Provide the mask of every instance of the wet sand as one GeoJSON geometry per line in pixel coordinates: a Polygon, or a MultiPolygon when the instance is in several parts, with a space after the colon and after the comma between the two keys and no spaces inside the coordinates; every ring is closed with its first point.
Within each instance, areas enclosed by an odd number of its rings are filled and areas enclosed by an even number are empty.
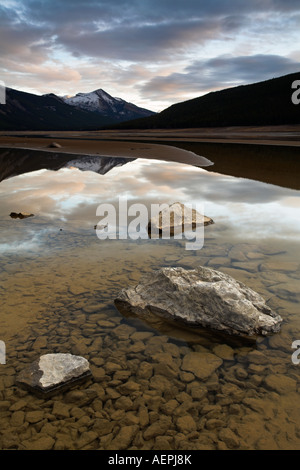
{"type": "Polygon", "coordinates": [[[277,145],[300,146],[300,123],[299,125],[283,126],[261,126],[257,127],[253,126],[210,128],[164,129],[130,130],[110,130],[88,131],[0,131],[0,143],[13,142],[14,138],[16,143],[20,139],[25,137],[27,142],[30,138],[68,139],[111,140],[142,140],[146,139],[154,141],[175,140],[197,142],[230,142],[253,143],[271,145],[277,145]]]}
{"type": "Polygon", "coordinates": [[[44,151],[56,153],[67,154],[110,156],[115,156],[127,158],[137,158],[156,159],[179,162],[199,166],[205,166],[211,163],[204,158],[195,154],[190,151],[161,144],[151,143],[148,144],[131,142],[103,141],[100,139],[80,138],[73,136],[56,136],[50,137],[35,137],[31,136],[27,137],[0,137],[0,148],[17,148],[44,151]],[[47,147],[54,141],[63,147],[60,148],[51,148],[47,147]]]}

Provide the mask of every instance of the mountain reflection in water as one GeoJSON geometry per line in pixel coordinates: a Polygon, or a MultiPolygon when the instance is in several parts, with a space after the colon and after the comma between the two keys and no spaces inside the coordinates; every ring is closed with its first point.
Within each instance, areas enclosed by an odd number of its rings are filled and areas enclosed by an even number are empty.
{"type": "MultiPolygon", "coordinates": [[[[55,225],[59,222],[62,228],[67,229],[68,225],[77,230],[89,229],[99,222],[96,212],[98,205],[105,202],[114,204],[117,210],[119,197],[126,198],[131,202],[143,203],[148,207],[153,203],[172,203],[176,201],[201,205],[206,215],[215,221],[214,229],[210,227],[207,233],[213,233],[217,236],[234,236],[235,238],[246,239],[266,237],[290,239],[298,239],[300,230],[300,191],[293,190],[251,180],[223,175],[180,163],[140,159],[125,162],[121,159],[109,158],[102,167],[106,175],[100,175],[92,171],[81,171],[76,168],[63,168],[54,172],[49,170],[40,170],[10,178],[0,184],[0,196],[1,200],[0,215],[5,226],[2,231],[7,229],[14,232],[17,221],[8,222],[11,211],[33,213],[35,217],[22,222],[22,231],[17,233],[22,237],[27,230],[34,230],[36,238],[40,223],[43,232],[47,223],[50,230],[50,222],[55,225]]],[[[7,247],[7,239],[12,239],[12,234],[6,239],[5,246],[7,247]]]]}

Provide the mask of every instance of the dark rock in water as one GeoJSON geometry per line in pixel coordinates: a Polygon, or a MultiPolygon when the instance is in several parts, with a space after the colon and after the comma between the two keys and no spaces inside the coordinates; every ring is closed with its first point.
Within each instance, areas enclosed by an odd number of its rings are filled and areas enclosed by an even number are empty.
{"type": "Polygon", "coordinates": [[[92,376],[89,366],[89,362],[83,357],[70,354],[48,354],[40,356],[40,358],[30,364],[28,368],[20,372],[16,380],[16,384],[31,391],[37,395],[43,397],[52,395],[66,389],[75,384],[83,381],[92,376]]]}
{"type": "Polygon", "coordinates": [[[187,207],[181,203],[177,202],[163,208],[156,216],[151,218],[148,224],[148,231],[149,235],[157,234],[161,235],[170,232],[170,237],[180,233],[181,233],[185,230],[194,230],[199,224],[206,226],[215,223],[212,219],[200,213],[194,209],[187,207]]]}
{"type": "Polygon", "coordinates": [[[55,142],[50,143],[47,147],[48,148],[61,148],[63,147],[59,144],[55,142]]]}
{"type": "Polygon", "coordinates": [[[14,212],[11,212],[10,215],[10,217],[15,219],[17,218],[22,219],[30,217],[33,217],[34,215],[35,214],[31,214],[22,212],[18,213],[14,212]]]}
{"type": "Polygon", "coordinates": [[[116,307],[121,311],[128,311],[146,319],[153,314],[168,320],[179,320],[191,326],[201,326],[231,334],[244,336],[263,335],[279,332],[282,318],[270,309],[260,295],[245,285],[226,274],[212,269],[201,266],[195,269],[187,270],[181,267],[173,268],[163,268],[159,270],[145,275],[137,286],[125,289],[120,292],[115,300],[116,307]]]}

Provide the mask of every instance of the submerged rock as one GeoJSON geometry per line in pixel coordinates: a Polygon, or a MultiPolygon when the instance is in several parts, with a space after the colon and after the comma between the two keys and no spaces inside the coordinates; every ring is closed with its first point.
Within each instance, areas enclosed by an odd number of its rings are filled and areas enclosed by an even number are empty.
{"type": "Polygon", "coordinates": [[[47,396],[61,390],[66,388],[91,376],[91,372],[89,366],[89,362],[83,357],[70,354],[59,354],[48,354],[40,356],[40,358],[30,364],[28,368],[20,372],[16,380],[17,385],[27,389],[41,396],[47,396]]]}
{"type": "Polygon", "coordinates": [[[121,311],[129,312],[145,318],[155,315],[170,320],[179,320],[191,326],[200,326],[210,328],[231,334],[252,336],[253,335],[265,335],[279,331],[282,318],[270,309],[260,295],[245,285],[226,274],[212,269],[201,266],[195,269],[187,270],[181,267],[171,268],[164,268],[145,275],[137,286],[124,289],[120,292],[115,300],[116,307],[121,311]]]}
{"type": "Polygon", "coordinates": [[[56,142],[54,142],[50,143],[47,147],[48,148],[62,148],[62,144],[61,146],[60,144],[56,142]]]}
{"type": "Polygon", "coordinates": [[[157,234],[161,235],[170,232],[170,237],[180,233],[181,233],[185,230],[193,230],[196,228],[197,224],[206,226],[214,223],[213,219],[201,214],[194,209],[189,208],[178,202],[177,202],[163,208],[156,216],[151,218],[148,224],[148,232],[150,235],[157,234]]]}
{"type": "Polygon", "coordinates": [[[20,212],[21,213],[11,212],[10,215],[10,217],[15,219],[17,218],[22,219],[30,217],[33,217],[34,215],[35,214],[20,212]]]}

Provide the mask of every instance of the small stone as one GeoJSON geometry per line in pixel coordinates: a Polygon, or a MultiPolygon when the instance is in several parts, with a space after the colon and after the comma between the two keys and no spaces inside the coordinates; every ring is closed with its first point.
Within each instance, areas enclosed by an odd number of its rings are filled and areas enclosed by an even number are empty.
{"type": "Polygon", "coordinates": [[[231,248],[228,254],[228,257],[235,261],[239,261],[244,262],[242,261],[247,261],[247,258],[240,247],[238,246],[233,246],[235,247],[231,248]]]}
{"type": "Polygon", "coordinates": [[[186,416],[179,417],[177,420],[176,424],[180,432],[182,432],[185,434],[187,434],[191,432],[196,431],[197,427],[195,422],[191,415],[184,415],[186,416]]]}
{"type": "Polygon", "coordinates": [[[237,404],[230,404],[229,409],[230,414],[235,415],[239,415],[241,411],[241,407],[237,404]]]}
{"type": "Polygon", "coordinates": [[[251,260],[255,260],[264,258],[264,255],[262,253],[256,252],[249,252],[247,253],[246,254],[247,258],[251,260]]]}
{"type": "Polygon", "coordinates": [[[192,372],[198,379],[204,380],[208,378],[217,368],[221,366],[223,362],[222,359],[213,354],[209,353],[199,352],[190,352],[184,357],[181,368],[186,371],[192,372]]]}
{"type": "Polygon", "coordinates": [[[235,449],[239,447],[240,446],[240,442],[238,438],[234,432],[231,429],[227,428],[223,428],[219,433],[218,435],[220,440],[224,442],[229,449],[235,449]]]}
{"type": "Polygon", "coordinates": [[[254,364],[261,365],[269,364],[270,359],[263,354],[262,352],[256,350],[249,352],[248,358],[249,362],[254,364]]]}
{"type": "Polygon", "coordinates": [[[70,416],[73,417],[74,417],[78,420],[84,416],[85,416],[85,410],[84,412],[81,408],[74,406],[76,407],[71,408],[70,412],[70,416]]]}
{"type": "Polygon", "coordinates": [[[186,382],[188,383],[194,380],[195,377],[194,374],[193,374],[189,372],[181,372],[180,375],[180,379],[182,382],[186,382]]]}
{"type": "Polygon", "coordinates": [[[120,371],[116,371],[114,375],[114,380],[119,380],[121,381],[126,380],[130,377],[131,373],[130,371],[124,370],[118,370],[120,371]]]}
{"type": "Polygon", "coordinates": [[[282,261],[278,262],[272,261],[270,261],[265,263],[261,264],[260,269],[262,271],[288,271],[293,272],[298,270],[299,268],[299,263],[294,261],[282,261]]]}
{"type": "Polygon", "coordinates": [[[98,418],[94,420],[93,431],[94,429],[98,436],[99,437],[103,437],[101,436],[109,435],[112,431],[115,424],[107,419],[98,418]]]}
{"type": "Polygon", "coordinates": [[[138,413],[139,421],[141,427],[143,428],[149,424],[149,414],[146,406],[140,406],[138,413]]]}
{"type": "Polygon", "coordinates": [[[132,380],[129,381],[119,386],[120,393],[129,394],[133,392],[139,391],[141,387],[141,385],[137,383],[132,380]]]}
{"type": "Polygon", "coordinates": [[[91,389],[79,390],[74,390],[67,393],[65,399],[67,403],[75,404],[79,407],[82,406],[86,406],[90,404],[94,399],[98,397],[98,395],[97,390],[90,388],[91,389]]]}
{"type": "Polygon", "coordinates": [[[128,397],[126,396],[122,396],[116,400],[115,404],[115,408],[118,409],[124,410],[126,411],[132,409],[133,403],[131,399],[128,397]]]}
{"type": "Polygon", "coordinates": [[[15,427],[19,427],[23,425],[25,416],[25,413],[22,411],[16,411],[12,414],[11,421],[11,426],[15,427]]]}
{"type": "Polygon", "coordinates": [[[229,346],[225,344],[220,344],[216,346],[213,349],[214,354],[224,360],[234,360],[234,350],[229,346]]]}
{"type": "Polygon", "coordinates": [[[146,429],[143,434],[144,439],[147,440],[154,438],[158,436],[163,436],[170,427],[171,423],[171,419],[162,418],[158,420],[157,420],[146,429]]]}
{"type": "Polygon", "coordinates": [[[32,348],[35,350],[39,350],[47,347],[47,338],[45,336],[41,336],[37,338],[33,344],[32,348]]]}
{"type": "Polygon", "coordinates": [[[17,219],[22,219],[32,217],[34,216],[34,214],[23,212],[15,213],[17,212],[11,212],[10,215],[11,218],[15,219],[19,218],[17,219]]]}
{"type": "Polygon", "coordinates": [[[166,403],[161,406],[161,409],[163,413],[167,415],[171,415],[172,416],[175,410],[179,405],[178,401],[174,399],[171,399],[166,403]]]}
{"type": "Polygon", "coordinates": [[[98,367],[93,367],[92,365],[91,369],[91,373],[92,371],[93,378],[95,382],[101,382],[105,379],[106,375],[104,368],[98,367]]]}
{"type": "Polygon", "coordinates": [[[83,432],[78,440],[77,439],[76,445],[78,449],[81,449],[86,446],[90,444],[95,441],[98,437],[98,435],[96,432],[92,431],[85,431],[87,432],[83,432]]]}
{"type": "Polygon", "coordinates": [[[239,366],[235,368],[235,375],[238,380],[243,380],[247,378],[248,376],[248,374],[246,370],[241,367],[239,367],[239,366]]]}
{"type": "Polygon", "coordinates": [[[0,411],[6,411],[10,408],[11,404],[9,401],[0,401],[0,411]]]}
{"type": "Polygon", "coordinates": [[[136,329],[128,325],[122,324],[115,328],[114,327],[113,333],[118,339],[123,340],[129,339],[130,336],[135,332],[136,332],[136,329]]]}
{"type": "Polygon", "coordinates": [[[111,362],[108,362],[104,364],[104,368],[105,368],[107,374],[111,374],[122,369],[122,368],[119,364],[111,362]]]}
{"type": "Polygon", "coordinates": [[[137,377],[144,379],[150,379],[150,378],[153,374],[153,365],[147,362],[142,362],[139,367],[137,371],[137,377]]]}
{"type": "Polygon", "coordinates": [[[36,440],[32,440],[32,439],[25,441],[22,443],[27,450],[50,450],[54,447],[55,441],[52,437],[48,436],[43,436],[36,440]]]}
{"type": "Polygon", "coordinates": [[[119,432],[115,438],[108,447],[108,450],[127,450],[130,445],[139,428],[137,425],[131,425],[129,426],[125,426],[121,428],[119,432]]]}
{"type": "Polygon", "coordinates": [[[69,287],[69,291],[71,294],[76,296],[79,295],[86,293],[88,289],[82,286],[74,285],[73,285],[69,287]]]}
{"type": "Polygon", "coordinates": [[[164,450],[162,451],[169,450],[173,450],[173,447],[171,443],[170,442],[170,437],[158,436],[155,439],[155,444],[154,449],[157,450],[164,450]]]}
{"type": "Polygon", "coordinates": [[[208,419],[205,425],[208,430],[211,430],[216,429],[225,426],[225,425],[224,421],[216,418],[208,419]]]}
{"type": "Polygon", "coordinates": [[[172,361],[172,364],[161,363],[154,365],[154,373],[158,375],[161,375],[167,378],[172,379],[177,378],[178,376],[178,367],[174,361],[172,361]]]}
{"type": "Polygon", "coordinates": [[[193,399],[198,400],[202,400],[207,394],[207,388],[203,385],[198,383],[198,382],[194,382],[190,384],[189,383],[187,390],[189,392],[193,399]]]}
{"type": "Polygon", "coordinates": [[[9,432],[5,432],[1,437],[2,443],[1,450],[5,450],[14,449],[18,448],[19,442],[19,440],[15,433],[9,432]]]}
{"type": "Polygon", "coordinates": [[[26,421],[32,424],[34,424],[38,422],[43,420],[44,416],[44,412],[42,411],[31,411],[26,413],[25,418],[26,421]]]}
{"type": "Polygon", "coordinates": [[[62,148],[62,147],[59,143],[55,142],[51,142],[47,147],[48,148],[62,148]]]}
{"type": "Polygon", "coordinates": [[[68,418],[70,417],[69,408],[70,410],[70,405],[65,404],[59,401],[55,401],[53,407],[52,413],[59,418],[68,418]]]}
{"type": "Polygon", "coordinates": [[[106,320],[99,320],[98,322],[97,320],[97,325],[104,328],[111,328],[115,326],[113,322],[106,320]]]}
{"type": "Polygon", "coordinates": [[[157,390],[162,393],[166,390],[171,389],[172,387],[172,383],[165,377],[161,375],[154,375],[150,380],[150,388],[156,389],[157,390]]]}
{"type": "Polygon", "coordinates": [[[12,405],[11,404],[10,411],[17,411],[22,410],[27,406],[27,402],[23,399],[20,399],[12,405]]]}
{"type": "Polygon", "coordinates": [[[285,394],[296,390],[297,383],[296,380],[282,374],[270,374],[272,375],[268,375],[265,379],[265,384],[268,389],[273,390],[278,393],[281,394],[285,394]]]}
{"type": "Polygon", "coordinates": [[[223,394],[226,396],[230,396],[231,397],[235,400],[240,401],[241,399],[244,395],[244,391],[236,385],[231,383],[227,383],[223,385],[222,385],[221,389],[223,394]]]}
{"type": "Polygon", "coordinates": [[[131,335],[131,339],[134,341],[143,341],[147,339],[148,339],[153,336],[153,333],[144,331],[146,332],[136,332],[131,335]]]}

